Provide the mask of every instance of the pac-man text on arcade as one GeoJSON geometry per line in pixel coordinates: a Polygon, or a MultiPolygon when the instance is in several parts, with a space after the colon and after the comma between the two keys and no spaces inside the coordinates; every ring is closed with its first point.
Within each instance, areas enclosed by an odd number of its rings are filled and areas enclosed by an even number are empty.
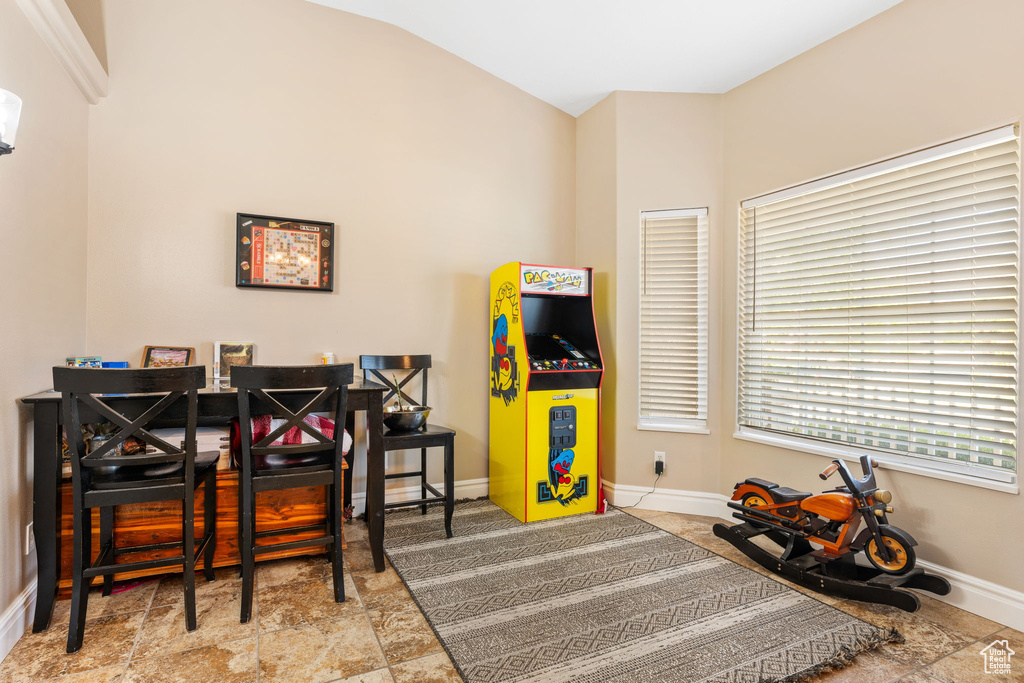
{"type": "Polygon", "coordinates": [[[572,268],[524,267],[522,271],[522,292],[527,293],[563,294],[584,295],[588,294],[588,279],[586,270],[572,268]]]}

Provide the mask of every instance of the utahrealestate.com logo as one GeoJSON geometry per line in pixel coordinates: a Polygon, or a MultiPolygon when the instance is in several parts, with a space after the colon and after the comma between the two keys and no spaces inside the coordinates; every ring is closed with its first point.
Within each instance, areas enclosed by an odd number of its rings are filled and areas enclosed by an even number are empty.
{"type": "Polygon", "coordinates": [[[1011,659],[1015,652],[1011,649],[1008,640],[997,640],[979,652],[985,659],[985,674],[1011,674],[1011,659]]]}

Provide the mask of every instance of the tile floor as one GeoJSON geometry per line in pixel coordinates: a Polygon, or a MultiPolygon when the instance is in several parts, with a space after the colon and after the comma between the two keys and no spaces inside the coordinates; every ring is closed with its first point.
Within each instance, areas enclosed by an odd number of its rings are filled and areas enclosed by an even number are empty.
{"type": "MultiPolygon", "coordinates": [[[[333,602],[329,566],[323,558],[303,558],[258,564],[255,616],[249,624],[238,624],[240,584],[233,570],[219,571],[217,581],[207,584],[197,576],[198,630],[185,632],[180,579],[164,579],[107,598],[91,597],[84,647],[74,655],[64,654],[68,614],[68,601],[58,602],[49,631],[24,636],[0,665],[0,682],[56,680],[68,683],[243,681],[276,682],[358,681],[368,683],[458,681],[460,677],[392,568],[381,574],[374,573],[363,525],[357,521],[346,526],[347,601],[340,605],[333,602]]],[[[808,593],[869,622],[899,629],[907,639],[903,645],[886,645],[856,658],[850,667],[818,677],[824,682],[990,683],[1002,680],[1024,681],[1024,654],[1011,676],[984,675],[980,650],[996,639],[1008,639],[1013,650],[1024,653],[1024,634],[924,596],[921,611],[910,615],[894,609],[837,600],[808,593]]],[[[629,510],[649,522],[758,571],[764,571],[710,531],[715,519],[670,513],[629,510]]]]}

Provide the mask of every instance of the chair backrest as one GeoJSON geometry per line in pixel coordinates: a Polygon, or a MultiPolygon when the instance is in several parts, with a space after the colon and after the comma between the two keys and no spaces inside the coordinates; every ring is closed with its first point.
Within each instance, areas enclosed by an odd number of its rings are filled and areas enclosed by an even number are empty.
{"type": "Polygon", "coordinates": [[[432,367],[431,356],[426,354],[423,355],[360,355],[359,360],[364,379],[382,384],[389,389],[382,400],[385,404],[400,392],[403,402],[413,405],[426,406],[428,393],[427,370],[432,367]],[[419,400],[412,398],[404,389],[417,376],[421,377],[421,390],[419,400]],[[404,377],[394,377],[392,371],[402,370],[404,377]]]}
{"type": "Polygon", "coordinates": [[[335,462],[339,463],[343,453],[343,434],[347,402],[347,386],[353,382],[353,364],[293,366],[236,366],[232,368],[231,382],[238,392],[240,430],[243,469],[251,466],[253,457],[274,454],[298,454],[329,450],[334,450],[335,462]],[[335,427],[331,438],[305,421],[313,412],[325,412],[333,398],[333,418],[335,427]],[[254,415],[268,415],[283,419],[281,423],[253,444],[252,420],[254,415]],[[322,389],[310,401],[300,396],[296,410],[289,406],[296,405],[295,396],[271,395],[267,391],[317,389],[322,389]],[[273,444],[294,427],[313,438],[311,443],[273,444]],[[254,409],[254,401],[263,409],[254,409]]]}
{"type": "Polygon", "coordinates": [[[183,476],[190,478],[194,464],[198,397],[197,390],[206,386],[205,365],[168,368],[116,369],[53,367],[54,390],[61,392],[66,435],[72,452],[72,469],[76,486],[86,481],[92,468],[115,466],[141,466],[185,462],[183,476]],[[149,432],[147,428],[173,406],[183,400],[186,404],[186,431],[184,447],[168,443],[149,432]],[[82,432],[82,407],[94,412],[98,418],[115,424],[115,431],[108,440],[87,453],[82,432]],[[110,407],[104,400],[104,395],[120,395],[140,395],[133,398],[133,407],[127,415],[110,407]],[[157,451],[135,454],[119,454],[118,450],[130,436],[140,440],[157,451]]]}

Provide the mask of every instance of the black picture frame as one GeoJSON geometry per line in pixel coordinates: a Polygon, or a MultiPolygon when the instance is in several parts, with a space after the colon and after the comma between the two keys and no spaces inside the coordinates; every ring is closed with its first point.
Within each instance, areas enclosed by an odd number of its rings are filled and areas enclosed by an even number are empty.
{"type": "Polygon", "coordinates": [[[283,289],[298,291],[334,291],[334,256],[336,236],[334,223],[327,222],[238,213],[236,223],[236,287],[283,289]]]}
{"type": "Polygon", "coordinates": [[[192,365],[195,357],[195,347],[145,346],[140,367],[144,368],[159,367],[176,367],[192,365]]]}

